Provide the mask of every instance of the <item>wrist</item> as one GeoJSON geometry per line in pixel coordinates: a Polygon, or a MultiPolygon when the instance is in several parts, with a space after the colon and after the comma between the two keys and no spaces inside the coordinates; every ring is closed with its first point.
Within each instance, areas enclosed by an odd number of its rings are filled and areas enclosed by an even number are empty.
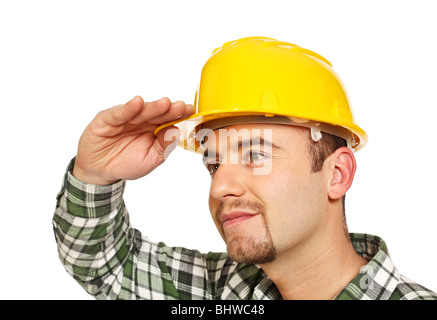
{"type": "Polygon", "coordinates": [[[75,163],[72,171],[72,175],[78,180],[84,183],[95,185],[109,185],[114,183],[119,180],[110,180],[95,174],[93,174],[81,168],[81,166],[77,163],[75,163]]]}

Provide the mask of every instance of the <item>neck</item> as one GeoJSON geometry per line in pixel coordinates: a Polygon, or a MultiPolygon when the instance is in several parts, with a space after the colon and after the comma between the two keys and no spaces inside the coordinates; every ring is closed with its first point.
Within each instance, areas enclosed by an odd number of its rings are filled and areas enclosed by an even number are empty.
{"type": "Polygon", "coordinates": [[[263,269],[269,277],[277,286],[284,300],[332,299],[358,274],[361,267],[368,262],[356,253],[349,239],[343,230],[339,233],[333,233],[329,236],[324,238],[314,237],[296,246],[289,250],[279,253],[275,261],[261,265],[263,269]]]}

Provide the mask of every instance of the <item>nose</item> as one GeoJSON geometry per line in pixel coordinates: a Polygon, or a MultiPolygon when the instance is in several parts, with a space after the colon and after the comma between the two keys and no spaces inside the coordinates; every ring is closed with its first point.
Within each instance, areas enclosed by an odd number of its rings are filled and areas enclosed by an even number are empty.
{"type": "Polygon", "coordinates": [[[211,183],[210,190],[210,196],[218,200],[223,201],[230,198],[235,197],[240,197],[244,194],[246,190],[241,170],[241,167],[237,164],[221,164],[217,170],[211,183]]]}

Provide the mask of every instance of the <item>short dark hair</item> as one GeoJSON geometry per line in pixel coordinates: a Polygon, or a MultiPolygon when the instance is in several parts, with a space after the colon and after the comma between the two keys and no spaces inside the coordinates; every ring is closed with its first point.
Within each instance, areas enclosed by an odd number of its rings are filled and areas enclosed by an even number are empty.
{"type": "MultiPolygon", "coordinates": [[[[317,142],[313,140],[309,130],[308,148],[312,163],[311,164],[311,168],[313,173],[317,172],[321,170],[326,159],[329,156],[333,153],[338,149],[342,147],[347,147],[347,143],[345,139],[323,132],[322,133],[322,138],[317,142]]],[[[343,211],[344,227],[344,231],[347,238],[349,238],[345,212],[345,194],[342,198],[343,211]]]]}
{"type": "Polygon", "coordinates": [[[322,137],[319,141],[315,142],[311,137],[309,137],[309,152],[312,159],[311,168],[313,172],[317,172],[321,170],[324,162],[328,156],[329,156],[339,148],[348,146],[345,139],[323,132],[322,133],[322,137]]]}

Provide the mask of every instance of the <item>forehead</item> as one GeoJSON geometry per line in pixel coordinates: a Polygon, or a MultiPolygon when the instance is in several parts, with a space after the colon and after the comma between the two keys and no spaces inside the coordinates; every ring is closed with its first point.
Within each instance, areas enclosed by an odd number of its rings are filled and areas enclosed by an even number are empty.
{"type": "Polygon", "coordinates": [[[257,123],[245,124],[232,125],[217,129],[208,131],[204,136],[201,143],[202,149],[218,147],[222,148],[226,146],[228,147],[232,147],[232,143],[240,142],[240,145],[257,143],[261,145],[265,143],[272,143],[283,148],[294,146],[305,143],[308,138],[308,129],[301,127],[289,125],[257,123]]]}

